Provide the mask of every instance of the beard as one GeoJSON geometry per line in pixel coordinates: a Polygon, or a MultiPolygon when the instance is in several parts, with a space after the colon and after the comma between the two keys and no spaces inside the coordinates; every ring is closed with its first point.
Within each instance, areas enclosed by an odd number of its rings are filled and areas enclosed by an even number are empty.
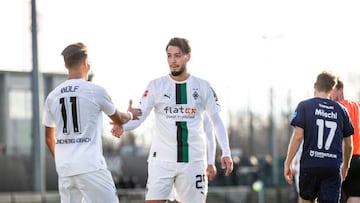
{"type": "Polygon", "coordinates": [[[174,76],[178,76],[185,72],[186,68],[185,66],[181,66],[180,70],[176,71],[171,71],[171,75],[174,76]]]}

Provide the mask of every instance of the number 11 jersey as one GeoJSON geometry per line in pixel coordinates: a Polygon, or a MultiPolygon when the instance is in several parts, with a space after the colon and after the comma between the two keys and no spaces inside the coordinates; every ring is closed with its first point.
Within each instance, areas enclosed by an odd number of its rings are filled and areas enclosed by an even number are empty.
{"type": "Polygon", "coordinates": [[[48,96],[45,102],[43,117],[43,125],[56,128],[56,134],[55,157],[56,169],[60,177],[69,176],[93,171],[106,168],[105,160],[103,156],[102,145],[102,112],[108,115],[114,114],[116,109],[112,102],[110,97],[104,88],[82,79],[72,79],[64,82],[55,88],[48,96]]]}

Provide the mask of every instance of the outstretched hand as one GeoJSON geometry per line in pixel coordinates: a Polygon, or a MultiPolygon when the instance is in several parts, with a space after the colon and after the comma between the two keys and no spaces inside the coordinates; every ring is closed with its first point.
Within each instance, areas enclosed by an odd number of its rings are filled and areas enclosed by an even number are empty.
{"type": "Polygon", "coordinates": [[[133,101],[131,100],[129,100],[129,105],[127,111],[132,113],[133,117],[133,120],[138,120],[142,114],[142,110],[139,108],[133,108],[132,105],[133,101]]]}

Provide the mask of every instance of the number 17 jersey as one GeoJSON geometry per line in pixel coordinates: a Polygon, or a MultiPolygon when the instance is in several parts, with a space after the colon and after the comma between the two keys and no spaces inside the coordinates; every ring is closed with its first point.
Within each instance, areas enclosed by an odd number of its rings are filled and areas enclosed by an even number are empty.
{"type": "Polygon", "coordinates": [[[300,163],[301,168],[323,167],[328,168],[340,168],[342,161],[342,138],[350,136],[354,133],[354,129],[350,120],[346,108],[336,102],[328,99],[315,97],[301,102],[298,105],[294,113],[291,125],[299,127],[304,130],[304,135],[303,152],[301,156],[300,163]]]}

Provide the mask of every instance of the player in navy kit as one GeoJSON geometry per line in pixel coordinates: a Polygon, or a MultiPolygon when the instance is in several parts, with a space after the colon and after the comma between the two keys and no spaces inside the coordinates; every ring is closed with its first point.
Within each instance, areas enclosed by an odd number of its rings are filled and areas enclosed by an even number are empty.
{"type": "Polygon", "coordinates": [[[102,114],[105,113],[119,129],[117,136],[121,135],[123,130],[122,125],[132,119],[137,119],[141,114],[141,110],[132,108],[130,103],[127,113],[119,112],[115,107],[105,89],[91,82],[87,81],[90,68],[88,61],[88,54],[87,47],[82,43],[76,43],[68,46],[63,50],[62,54],[64,58],[65,65],[68,71],[68,79],[56,87],[47,97],[45,102],[43,118],[43,124],[45,125],[46,143],[51,154],[55,159],[56,170],[58,174],[58,181],[61,203],[99,202],[114,203],[119,202],[116,192],[115,186],[110,172],[107,168],[102,149],[102,114]]]}
{"type": "MultiPolygon", "coordinates": [[[[227,176],[232,172],[233,164],[226,129],[219,114],[220,108],[217,97],[209,82],[188,73],[186,65],[191,56],[191,49],[187,40],[183,38],[172,38],[166,46],[167,59],[170,70],[170,74],[150,81],[140,101],[140,107],[144,115],[137,121],[130,122],[123,126],[125,130],[132,130],[139,126],[150,113],[153,109],[155,114],[155,123],[151,146],[148,159],[148,174],[146,200],[147,203],[165,203],[171,196],[171,192],[174,186],[179,200],[183,203],[205,203],[207,193],[206,158],[206,137],[203,131],[203,115],[206,114],[214,128],[222,150],[222,165],[227,176]]],[[[116,129],[112,130],[116,135],[116,129]]]]}
{"type": "Polygon", "coordinates": [[[341,183],[346,176],[349,165],[352,152],[352,136],[354,129],[349,118],[347,110],[337,102],[330,100],[330,95],[336,84],[337,78],[332,74],[328,72],[322,72],[317,77],[314,87],[314,98],[305,100],[299,103],[294,113],[291,123],[294,129],[289,145],[286,159],[284,163],[284,174],[286,181],[291,185],[293,181],[293,176],[291,168],[291,163],[302,141],[303,141],[302,152],[300,160],[300,169],[299,182],[300,198],[301,202],[314,202],[316,198],[319,203],[335,203],[339,202],[341,183]]]}

